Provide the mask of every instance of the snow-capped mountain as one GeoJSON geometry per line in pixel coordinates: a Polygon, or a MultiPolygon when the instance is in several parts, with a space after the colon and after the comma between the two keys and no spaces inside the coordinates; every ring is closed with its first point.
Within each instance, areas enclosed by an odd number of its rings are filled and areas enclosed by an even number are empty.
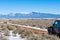
{"type": "Polygon", "coordinates": [[[60,15],[54,14],[45,13],[35,12],[32,12],[28,13],[11,13],[7,15],[0,15],[0,18],[60,18],[60,15]]]}

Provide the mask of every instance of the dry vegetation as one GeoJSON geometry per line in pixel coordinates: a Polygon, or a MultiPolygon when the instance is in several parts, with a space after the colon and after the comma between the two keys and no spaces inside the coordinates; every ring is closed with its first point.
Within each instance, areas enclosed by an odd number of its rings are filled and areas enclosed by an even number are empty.
{"type": "Polygon", "coordinates": [[[52,26],[52,22],[53,23],[55,19],[9,19],[9,23],[10,22],[15,24],[16,22],[16,24],[27,25],[35,27],[45,28],[50,26],[51,24],[52,26]]]}
{"type": "MultiPolygon", "coordinates": [[[[22,38],[25,38],[26,36],[27,40],[59,40],[59,38],[57,36],[53,35],[49,35],[48,33],[44,34],[35,34],[32,32],[24,28],[20,27],[21,28],[17,28],[14,26],[8,25],[7,22],[13,23],[14,24],[27,25],[35,27],[43,28],[47,28],[47,27],[51,26],[55,19],[0,19],[0,31],[1,29],[0,34],[1,36],[1,34],[3,31],[5,36],[9,36],[9,30],[13,30],[13,33],[16,34],[16,33],[20,34],[22,38]],[[2,23],[3,22],[5,23],[2,23]]],[[[9,40],[4,37],[0,36],[0,38],[0,40],[9,40]]]]}
{"type": "Polygon", "coordinates": [[[35,34],[32,32],[23,28],[19,28],[15,30],[14,29],[13,33],[17,33],[21,34],[21,37],[24,38],[25,38],[26,36],[27,40],[59,40],[59,38],[58,37],[54,35],[44,34],[35,34]]]}

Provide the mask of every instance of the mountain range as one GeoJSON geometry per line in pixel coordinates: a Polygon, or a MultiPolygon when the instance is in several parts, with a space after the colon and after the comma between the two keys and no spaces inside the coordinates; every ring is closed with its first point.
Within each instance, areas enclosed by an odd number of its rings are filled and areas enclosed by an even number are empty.
{"type": "Polygon", "coordinates": [[[5,15],[0,15],[0,18],[60,18],[60,15],[59,14],[55,14],[45,13],[35,12],[31,12],[27,14],[17,13],[12,13],[5,15]]]}

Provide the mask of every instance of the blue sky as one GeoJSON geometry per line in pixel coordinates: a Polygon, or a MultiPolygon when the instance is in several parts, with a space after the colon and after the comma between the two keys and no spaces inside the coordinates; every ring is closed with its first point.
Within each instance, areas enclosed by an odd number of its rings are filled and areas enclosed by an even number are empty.
{"type": "Polygon", "coordinates": [[[0,14],[4,14],[15,13],[26,12],[30,12],[34,11],[44,13],[49,13],[56,14],[60,14],[60,0],[0,0],[0,14]]]}

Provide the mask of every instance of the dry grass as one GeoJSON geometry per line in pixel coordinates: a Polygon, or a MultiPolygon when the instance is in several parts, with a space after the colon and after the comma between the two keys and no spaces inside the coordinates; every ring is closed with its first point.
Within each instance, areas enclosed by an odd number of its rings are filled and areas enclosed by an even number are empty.
{"type": "Polygon", "coordinates": [[[5,32],[0,29],[0,40],[8,40],[7,37],[2,34],[5,32]]]}
{"type": "Polygon", "coordinates": [[[50,27],[48,26],[52,25],[52,23],[53,23],[55,19],[9,19],[9,22],[16,24],[27,25],[35,27],[43,28],[50,27]]]}
{"type": "MultiPolygon", "coordinates": [[[[46,33],[46,34],[35,34],[33,32],[35,32],[38,33],[35,31],[32,32],[32,30],[30,31],[30,29],[26,29],[21,27],[20,28],[17,28],[15,26],[8,25],[6,22],[10,22],[15,24],[21,24],[21,25],[29,25],[29,26],[33,26],[33,27],[46,28],[48,27],[51,26],[55,19],[0,19],[0,22],[4,22],[4,23],[0,23],[0,29],[6,34],[4,34],[5,36],[9,36],[9,30],[13,30],[13,33],[17,34],[16,33],[18,33],[21,34],[21,36],[22,38],[25,38],[26,36],[27,40],[59,40],[59,38],[57,36],[54,36],[54,35],[50,35],[46,33]]],[[[0,36],[0,40],[4,40],[4,38],[1,39],[1,36],[0,36]]],[[[0,34],[1,35],[1,34],[0,34]]],[[[7,39],[6,40],[7,40],[7,39]]]]}
{"type": "Polygon", "coordinates": [[[20,34],[22,38],[27,38],[27,40],[59,40],[59,38],[58,37],[54,35],[50,35],[46,33],[47,34],[35,34],[31,31],[28,30],[24,28],[19,28],[15,30],[14,29],[13,33],[19,33],[20,34]]]}
{"type": "Polygon", "coordinates": [[[59,40],[59,38],[56,38],[58,37],[51,35],[45,34],[43,35],[32,35],[27,37],[27,40],[59,40]]]}

